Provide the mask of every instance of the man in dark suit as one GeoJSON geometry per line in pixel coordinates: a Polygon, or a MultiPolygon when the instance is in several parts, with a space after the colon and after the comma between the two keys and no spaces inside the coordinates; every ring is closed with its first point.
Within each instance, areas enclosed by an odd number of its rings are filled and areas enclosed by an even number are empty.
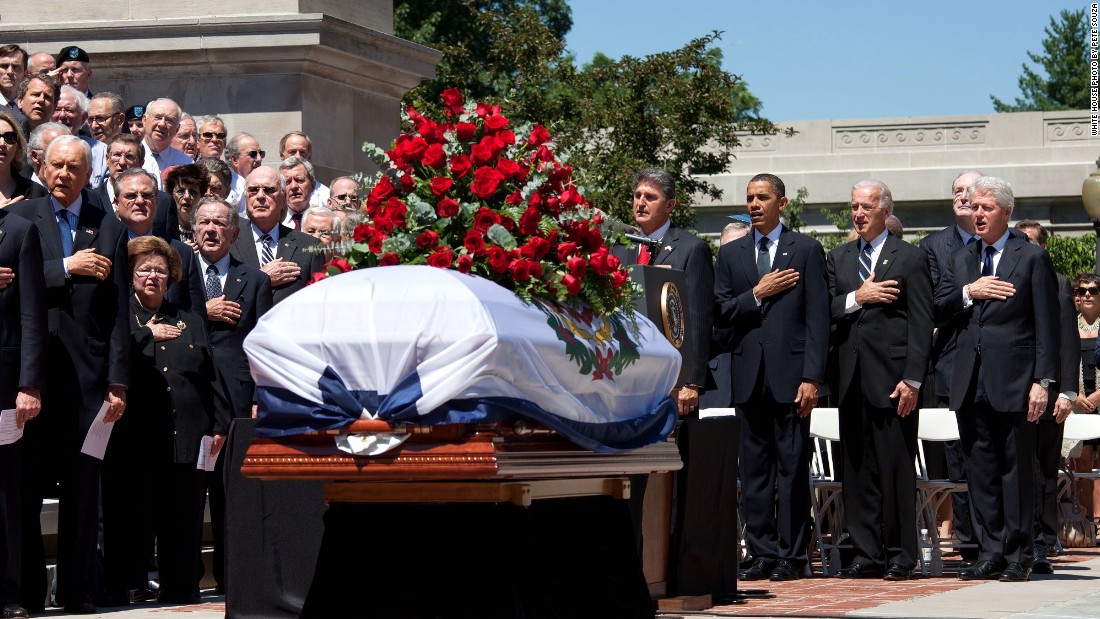
{"type": "MultiPolygon", "coordinates": [[[[224,381],[232,415],[217,418],[214,428],[216,447],[219,451],[231,428],[233,419],[252,417],[255,398],[255,387],[243,347],[244,340],[259,320],[272,306],[271,284],[268,275],[230,256],[230,249],[239,234],[239,216],[235,208],[222,200],[203,198],[196,206],[192,227],[199,250],[199,265],[204,277],[211,345],[215,362],[224,381]]],[[[208,477],[208,484],[214,545],[213,571],[218,587],[224,589],[224,534],[225,496],[222,478],[225,458],[218,458],[216,471],[208,477]]]]}
{"type": "MultiPolygon", "coordinates": [[[[115,213],[127,229],[127,239],[150,235],[159,206],[156,201],[157,189],[152,175],[138,166],[124,171],[110,181],[113,189],[115,213]]],[[[181,258],[182,276],[179,281],[169,286],[164,298],[181,309],[194,312],[205,318],[206,310],[206,300],[199,262],[192,248],[181,241],[166,239],[181,258]]]]}
{"type": "MultiPolygon", "coordinates": [[[[4,210],[0,211],[0,341],[0,410],[15,410],[17,427],[25,428],[25,423],[37,416],[41,408],[41,392],[46,380],[46,307],[41,248],[36,228],[26,220],[4,210]]],[[[17,603],[21,577],[22,520],[22,476],[23,440],[0,447],[0,617],[27,617],[27,611],[17,603]]]]}
{"type": "Polygon", "coordinates": [[[106,422],[115,421],[123,414],[129,367],[128,281],[125,229],[118,220],[91,203],[86,186],[91,173],[91,151],[85,142],[74,136],[61,136],[47,147],[44,173],[50,197],[13,204],[8,210],[34,223],[40,236],[47,296],[48,343],[47,347],[48,375],[40,420],[30,426],[24,438],[23,582],[20,603],[32,611],[42,608],[46,589],[46,570],[39,520],[43,497],[58,483],[59,509],[57,564],[58,599],[70,613],[95,613],[91,595],[97,537],[99,461],[80,452],[85,436],[102,405],[107,402],[106,422]]]}
{"type": "Polygon", "coordinates": [[[281,225],[286,202],[285,191],[285,181],[279,173],[269,167],[258,167],[247,176],[245,187],[247,213],[250,225],[244,227],[230,252],[234,258],[255,268],[259,268],[270,277],[274,304],[305,286],[314,274],[325,268],[323,252],[309,250],[319,245],[318,241],[310,236],[281,225]]]}
{"type": "MultiPolygon", "coordinates": [[[[128,133],[121,133],[111,139],[107,146],[107,163],[108,179],[90,192],[104,205],[105,210],[115,210],[115,193],[112,180],[118,178],[121,173],[129,169],[140,168],[144,157],[144,147],[140,139],[128,133]]],[[[156,215],[153,220],[152,234],[170,241],[179,239],[178,226],[172,228],[164,226],[162,212],[175,212],[175,205],[170,195],[158,189],[156,193],[156,215]]]]}
{"type": "Polygon", "coordinates": [[[842,578],[881,576],[888,580],[908,580],[918,559],[915,505],[916,477],[913,463],[917,452],[917,416],[910,414],[918,408],[919,390],[926,371],[932,328],[932,289],[924,251],[890,234],[885,225],[894,205],[889,187],[878,181],[861,181],[852,188],[851,217],[858,239],[835,248],[828,255],[829,288],[838,357],[838,385],[843,476],[843,497],[846,526],[856,553],[852,563],[837,574],[842,578]]]}
{"type": "Polygon", "coordinates": [[[746,199],[754,233],[721,247],[715,269],[716,327],[732,329],[733,370],[732,381],[733,400],[741,420],[740,449],[743,513],[745,517],[747,547],[755,559],[751,567],[740,574],[742,579],[790,580],[800,577],[808,560],[810,503],[809,486],[809,414],[828,387],[823,386],[830,328],[828,286],[824,251],[818,241],[780,225],[780,215],[787,205],[783,181],[771,174],[758,174],[748,182],[746,199]]]}
{"type": "Polygon", "coordinates": [[[686,320],[693,358],[684,358],[684,363],[692,365],[691,372],[676,394],[679,411],[684,420],[677,433],[677,440],[684,466],[677,477],[676,497],[678,517],[670,555],[673,586],[678,595],[695,594],[732,595],[736,589],[735,579],[737,550],[736,512],[736,468],[732,457],[724,457],[721,449],[709,449],[702,442],[728,432],[727,427],[733,420],[706,420],[707,431],[701,430],[698,410],[700,394],[707,383],[713,300],[713,271],[711,254],[707,243],[688,231],[672,225],[671,214],[677,203],[674,177],[663,169],[646,168],[634,176],[633,215],[642,235],[660,241],[652,248],[640,247],[638,263],[682,270],[686,275],[684,297],[686,320]],[[725,484],[713,484],[730,465],[734,467],[724,475],[725,484]]]}
{"type": "MultiPolygon", "coordinates": [[[[969,198],[969,188],[982,174],[976,171],[964,171],[952,182],[952,208],[956,222],[921,239],[920,246],[926,253],[933,290],[937,290],[943,269],[954,253],[967,244],[977,241],[969,198]]],[[[964,316],[955,316],[943,322],[937,321],[931,352],[932,376],[931,389],[926,388],[923,394],[926,406],[948,407],[953,364],[959,330],[965,325],[964,316]]],[[[961,545],[962,569],[971,567],[978,557],[977,542],[968,493],[951,493],[952,528],[961,545]]],[[[961,445],[954,440],[945,445],[942,451],[934,444],[926,445],[926,457],[930,463],[946,462],[946,476],[953,481],[962,482],[967,480],[961,445]]]]}
{"type": "Polygon", "coordinates": [[[1024,239],[1009,234],[1008,223],[1015,203],[1010,185],[1003,179],[985,176],[976,180],[970,189],[970,201],[980,242],[961,248],[949,261],[935,295],[935,312],[941,321],[963,313],[966,321],[959,334],[950,394],[950,407],[957,411],[966,467],[971,481],[970,493],[981,546],[977,565],[959,572],[963,580],[999,578],[1003,581],[1028,581],[1033,558],[1034,486],[1036,423],[1047,407],[1049,385],[1058,378],[1060,333],[1058,327],[1057,282],[1048,254],[1024,239]]]}

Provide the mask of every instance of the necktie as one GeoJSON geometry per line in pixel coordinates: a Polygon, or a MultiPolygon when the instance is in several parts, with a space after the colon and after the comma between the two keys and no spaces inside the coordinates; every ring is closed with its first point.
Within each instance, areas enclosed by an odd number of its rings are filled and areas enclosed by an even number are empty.
{"type": "Polygon", "coordinates": [[[996,252],[996,248],[990,245],[986,245],[983,253],[982,262],[982,268],[981,272],[982,276],[989,276],[994,275],[993,256],[996,252]]]}
{"type": "Polygon", "coordinates": [[[212,264],[208,267],[206,281],[206,296],[207,300],[213,299],[222,295],[222,287],[218,276],[219,272],[216,266],[212,264]]]}
{"type": "Polygon", "coordinates": [[[275,256],[271,248],[272,238],[269,234],[263,234],[260,238],[262,249],[262,253],[260,259],[261,267],[274,260],[275,256]]]}
{"type": "Polygon", "coordinates": [[[761,278],[771,270],[771,260],[768,248],[768,237],[762,237],[759,242],[759,247],[757,260],[758,264],[758,273],[761,278]]]}
{"type": "Polygon", "coordinates": [[[73,249],[73,226],[70,218],[72,214],[66,209],[61,209],[56,212],[58,228],[61,239],[62,248],[65,257],[69,257],[72,253],[73,249]]]}
{"type": "Polygon", "coordinates": [[[291,217],[294,223],[295,229],[297,231],[301,231],[302,213],[293,213],[291,217]]]}
{"type": "Polygon", "coordinates": [[[870,277],[872,270],[872,244],[863,241],[863,248],[860,253],[858,260],[859,264],[858,271],[861,281],[864,281],[870,277]]]}
{"type": "Polygon", "coordinates": [[[644,243],[639,246],[639,251],[638,255],[637,264],[642,265],[650,265],[651,256],[647,244],[644,243]]]}

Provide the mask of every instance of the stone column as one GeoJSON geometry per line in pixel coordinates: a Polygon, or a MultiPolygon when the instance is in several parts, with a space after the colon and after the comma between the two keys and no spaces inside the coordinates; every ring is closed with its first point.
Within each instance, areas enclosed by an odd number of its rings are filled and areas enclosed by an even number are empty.
{"type": "Polygon", "coordinates": [[[288,131],[303,130],[314,142],[314,165],[323,183],[345,173],[374,170],[361,148],[364,140],[386,145],[398,134],[401,96],[433,74],[440,53],[392,36],[392,2],[388,0],[270,0],[261,3],[238,0],[198,0],[182,3],[131,2],[124,0],[51,0],[47,2],[11,3],[0,15],[3,42],[19,43],[31,53],[43,51],[55,54],[66,45],[79,45],[89,53],[93,71],[91,91],[117,91],[130,106],[163,96],[176,100],[191,116],[219,115],[226,121],[230,135],[244,130],[256,136],[267,155],[265,164],[278,165],[278,139],[288,131]]]}

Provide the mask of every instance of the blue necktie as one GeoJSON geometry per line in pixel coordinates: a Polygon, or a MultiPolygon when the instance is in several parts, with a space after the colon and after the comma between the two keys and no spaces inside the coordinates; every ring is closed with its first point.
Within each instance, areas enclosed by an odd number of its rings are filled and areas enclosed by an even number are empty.
{"type": "Polygon", "coordinates": [[[71,221],[72,215],[67,209],[61,209],[56,212],[58,228],[61,239],[62,248],[65,258],[71,256],[73,249],[73,222],[71,221]]]}
{"type": "Polygon", "coordinates": [[[859,265],[858,270],[861,281],[865,281],[870,277],[872,270],[871,260],[872,256],[872,246],[869,242],[864,242],[863,248],[858,258],[859,265]]]}
{"type": "Polygon", "coordinates": [[[261,267],[272,261],[275,257],[270,245],[273,241],[273,238],[268,234],[263,234],[260,238],[262,249],[260,260],[261,267]]]}
{"type": "Polygon", "coordinates": [[[982,276],[989,276],[994,275],[993,256],[996,252],[996,248],[990,245],[986,245],[983,253],[982,264],[982,268],[981,272],[982,276]]]}

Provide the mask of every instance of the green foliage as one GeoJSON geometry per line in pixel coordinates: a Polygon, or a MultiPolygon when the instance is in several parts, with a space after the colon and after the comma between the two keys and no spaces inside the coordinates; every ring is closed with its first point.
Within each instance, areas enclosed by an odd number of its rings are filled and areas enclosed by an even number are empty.
{"type": "Polygon", "coordinates": [[[1067,110],[1090,109],[1090,70],[1088,44],[1089,38],[1089,28],[1084,9],[1073,11],[1063,9],[1060,13],[1060,21],[1051,16],[1049,26],[1044,29],[1047,36],[1043,41],[1044,54],[1027,53],[1030,60],[1040,66],[1043,75],[1035,71],[1026,64],[1022,66],[1023,72],[1017,81],[1023,96],[1016,99],[1014,104],[1008,104],[991,95],[996,112],[1067,110]]]}
{"type": "Polygon", "coordinates": [[[1047,249],[1056,271],[1063,274],[1072,279],[1081,274],[1094,272],[1096,260],[1096,238],[1094,234],[1091,233],[1076,237],[1052,235],[1048,238],[1047,249]]]}
{"type": "Polygon", "coordinates": [[[802,216],[804,212],[808,190],[804,187],[799,187],[794,198],[789,198],[787,207],[784,211],[784,215],[787,227],[795,231],[800,231],[805,223],[802,216]]]}
{"type": "Polygon", "coordinates": [[[438,94],[448,87],[457,87],[470,99],[507,105],[513,126],[534,121],[550,128],[559,153],[564,153],[576,171],[574,177],[590,204],[624,221],[631,221],[632,176],[643,167],[661,167],[678,177],[678,207],[672,217],[677,226],[690,227],[695,221],[693,206],[699,196],[720,200],[722,191],[703,176],[726,172],[738,142],[737,132],[776,133],[778,128],[758,116],[762,104],[739,77],[722,70],[718,31],[697,39],[679,49],[637,58],[626,56],[617,60],[598,54],[589,65],[578,67],[564,49],[562,38],[572,24],[566,0],[466,0],[462,2],[408,1],[395,2],[395,33],[445,52],[434,79],[411,91],[405,100],[423,111],[440,105],[438,94]]]}

